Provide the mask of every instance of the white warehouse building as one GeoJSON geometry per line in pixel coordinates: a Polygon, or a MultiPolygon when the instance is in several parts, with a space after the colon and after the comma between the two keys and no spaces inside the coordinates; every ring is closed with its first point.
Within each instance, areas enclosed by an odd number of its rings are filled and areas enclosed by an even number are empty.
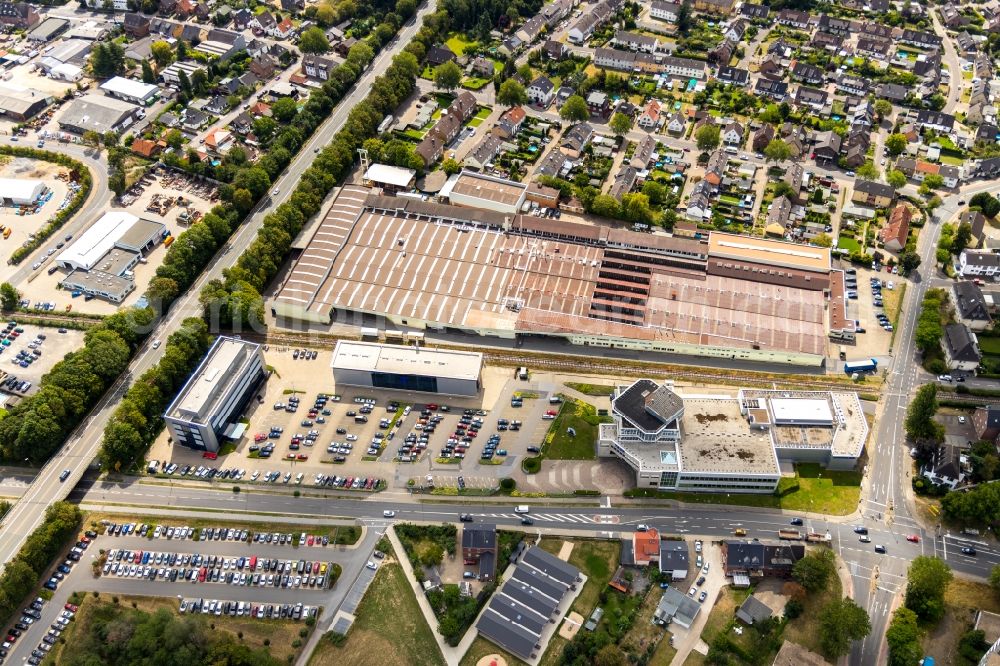
{"type": "Polygon", "coordinates": [[[71,245],[57,256],[55,262],[60,266],[67,269],[88,271],[98,266],[104,256],[116,247],[135,253],[138,262],[138,256],[156,245],[162,238],[165,227],[161,223],[141,219],[129,213],[117,211],[107,213],[94,223],[71,245]]]}
{"type": "Polygon", "coordinates": [[[121,99],[128,102],[147,106],[153,103],[160,93],[158,86],[119,76],[115,76],[99,86],[100,88],[107,95],[121,99]]]}
{"type": "Polygon", "coordinates": [[[464,170],[451,176],[440,191],[439,196],[442,200],[446,200],[453,205],[484,209],[501,213],[515,214],[520,212],[525,202],[528,185],[475,172],[464,170]]]}
{"type": "Polygon", "coordinates": [[[336,386],[353,386],[423,392],[459,396],[476,396],[481,387],[482,353],[429,349],[416,346],[390,345],[375,343],[340,340],[336,344],[331,365],[336,386]]]}
{"type": "Polygon", "coordinates": [[[5,206],[29,205],[34,202],[48,190],[41,180],[33,179],[16,179],[0,178],[0,202],[5,206]]]}

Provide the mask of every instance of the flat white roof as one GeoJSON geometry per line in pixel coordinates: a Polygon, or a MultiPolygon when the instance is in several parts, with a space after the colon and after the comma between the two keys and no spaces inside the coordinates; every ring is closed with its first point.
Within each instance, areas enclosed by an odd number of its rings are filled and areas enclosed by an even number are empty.
{"type": "Polygon", "coordinates": [[[145,99],[159,91],[158,87],[152,84],[148,84],[123,77],[117,76],[112,78],[100,85],[100,89],[107,92],[126,96],[138,99],[145,99]]]}
{"type": "Polygon", "coordinates": [[[833,423],[833,417],[828,400],[822,399],[794,398],[772,398],[770,402],[772,413],[776,424],[789,423],[833,423]]]}
{"type": "Polygon", "coordinates": [[[482,353],[447,350],[434,350],[413,346],[387,345],[375,343],[339,340],[336,345],[330,367],[337,369],[442,377],[474,381],[479,378],[482,365],[482,353]]]}
{"type": "Polygon", "coordinates": [[[182,416],[189,418],[204,418],[207,407],[226,380],[232,376],[242,363],[249,346],[240,341],[229,338],[220,338],[220,340],[188,386],[187,391],[176,407],[177,412],[182,416]]]}
{"type": "Polygon", "coordinates": [[[411,169],[382,164],[372,164],[365,173],[364,179],[378,183],[386,183],[398,187],[406,187],[415,179],[416,171],[411,169]]]}
{"type": "Polygon", "coordinates": [[[69,247],[56,257],[57,263],[66,263],[83,270],[90,270],[115,244],[129,229],[139,221],[138,217],[126,212],[108,212],[93,224],[69,247]]]}
{"type": "Polygon", "coordinates": [[[16,202],[30,202],[42,192],[44,188],[44,184],[41,180],[33,179],[16,179],[0,178],[0,197],[4,198],[8,198],[16,202]]]}

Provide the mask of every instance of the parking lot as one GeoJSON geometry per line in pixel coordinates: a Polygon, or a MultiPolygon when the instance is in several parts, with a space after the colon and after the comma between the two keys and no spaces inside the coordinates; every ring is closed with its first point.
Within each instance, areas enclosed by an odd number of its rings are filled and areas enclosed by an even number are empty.
{"type": "Polygon", "coordinates": [[[322,486],[363,491],[403,485],[411,478],[425,480],[428,474],[440,485],[455,485],[460,474],[468,485],[489,487],[512,470],[522,456],[535,454],[528,448],[539,446],[550,423],[545,412],[559,409],[548,401],[554,390],[514,379],[512,370],[488,368],[483,371],[484,389],[479,397],[463,398],[335,386],[329,366],[331,351],[266,349],[265,360],[275,371],[246,412],[247,428],[240,440],[222,449],[216,458],[180,447],[172,447],[165,432],[153,446],[148,459],[157,463],[152,472],[196,478],[302,486],[322,486]],[[522,400],[511,399],[519,392],[522,400]]]}
{"type": "Polygon", "coordinates": [[[29,394],[37,391],[39,379],[69,352],[80,347],[83,343],[84,332],[73,329],[51,328],[25,324],[19,324],[12,320],[0,326],[0,369],[4,374],[0,378],[0,391],[17,395],[29,394]]]}
{"type": "Polygon", "coordinates": [[[878,273],[867,268],[852,268],[856,273],[848,273],[848,278],[855,277],[853,289],[849,280],[847,290],[855,292],[857,297],[848,299],[848,316],[859,321],[864,333],[859,332],[853,345],[838,341],[831,341],[831,356],[836,358],[838,346],[845,345],[847,352],[847,360],[856,360],[887,355],[891,346],[892,330],[883,326],[878,315],[885,315],[890,322],[894,314],[887,310],[888,301],[896,296],[895,292],[901,289],[902,280],[899,276],[886,273],[884,269],[878,273]],[[879,282],[877,290],[873,282],[876,278],[879,282]],[[891,282],[893,289],[888,289],[891,282]]]}

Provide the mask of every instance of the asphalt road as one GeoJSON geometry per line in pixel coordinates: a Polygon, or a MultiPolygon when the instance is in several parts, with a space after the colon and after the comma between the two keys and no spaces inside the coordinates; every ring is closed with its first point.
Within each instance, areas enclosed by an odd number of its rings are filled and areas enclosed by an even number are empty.
{"type": "MultiPolygon", "coordinates": [[[[313,160],[315,151],[326,146],[345,123],[349,113],[368,94],[376,77],[385,71],[391,60],[412,38],[418,30],[424,16],[436,8],[436,0],[430,0],[399,32],[395,40],[382,50],[361,78],[299,152],[284,173],[270,188],[278,194],[269,195],[256,207],[231,238],[229,251],[222,251],[187,292],[176,301],[148,338],[146,345],[138,350],[125,375],[119,379],[99,402],[91,414],[71,435],[60,451],[43,467],[27,492],[11,509],[0,528],[0,560],[5,566],[17,552],[26,537],[40,524],[46,507],[53,502],[65,498],[69,491],[80,479],[97,454],[105,425],[125,391],[130,377],[137,377],[158,362],[165,348],[152,349],[152,340],[165,338],[178,328],[183,319],[203,314],[198,298],[201,290],[209,281],[221,277],[222,271],[232,266],[256,236],[265,216],[292,193],[300,177],[313,160]],[[66,468],[71,472],[65,484],[58,477],[66,468]]],[[[85,215],[80,215],[74,224],[84,225],[85,215]]],[[[98,203],[94,196],[95,205],[104,206],[106,199],[98,203]]]]}

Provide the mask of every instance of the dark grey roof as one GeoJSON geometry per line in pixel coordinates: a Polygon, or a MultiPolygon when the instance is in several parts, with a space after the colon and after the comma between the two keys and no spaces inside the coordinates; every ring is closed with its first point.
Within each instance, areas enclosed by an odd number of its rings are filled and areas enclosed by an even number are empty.
{"type": "Polygon", "coordinates": [[[492,524],[483,524],[468,524],[463,528],[462,543],[463,548],[483,548],[496,549],[496,526],[492,524]]]}
{"type": "Polygon", "coordinates": [[[497,615],[488,610],[482,614],[477,622],[476,626],[480,634],[510,652],[525,659],[530,659],[534,652],[535,646],[540,638],[521,626],[508,621],[502,616],[497,615]]]}
{"type": "Polygon", "coordinates": [[[534,575],[529,571],[520,567],[515,570],[510,579],[515,582],[529,585],[548,597],[557,598],[563,594],[564,587],[557,583],[534,575]]]}
{"type": "Polygon", "coordinates": [[[747,83],[749,79],[749,71],[726,65],[719,68],[718,76],[719,80],[736,83],[743,85],[747,83]]]}
{"type": "Polygon", "coordinates": [[[496,556],[494,551],[484,551],[479,558],[479,572],[481,580],[494,578],[495,573],[496,556]]]}
{"type": "Polygon", "coordinates": [[[982,292],[978,286],[972,281],[959,281],[954,284],[954,289],[957,308],[963,319],[985,321],[990,320],[986,303],[982,292]]]}
{"type": "Polygon", "coordinates": [[[620,540],[621,544],[620,557],[620,564],[624,566],[634,566],[635,564],[633,543],[631,537],[627,538],[623,538],[620,540]]]}
{"type": "Polygon", "coordinates": [[[556,605],[559,600],[540,600],[530,594],[530,589],[520,590],[525,597],[523,601],[508,593],[506,584],[503,593],[495,596],[491,599],[488,608],[496,613],[525,628],[535,635],[540,635],[556,605]]]}
{"type": "Polygon", "coordinates": [[[544,573],[555,580],[567,585],[573,584],[579,576],[579,570],[555,556],[540,548],[532,548],[526,552],[522,558],[522,563],[527,564],[544,573]]]}
{"type": "Polygon", "coordinates": [[[689,569],[689,551],[686,542],[682,542],[666,540],[661,540],[660,545],[660,557],[659,568],[661,572],[689,569]]]}
{"type": "Polygon", "coordinates": [[[670,421],[677,417],[683,406],[681,398],[665,386],[659,386],[652,380],[639,380],[615,398],[614,409],[635,426],[648,432],[656,432],[670,421]]]}
{"type": "Polygon", "coordinates": [[[969,329],[963,324],[950,324],[945,327],[945,341],[951,358],[957,361],[964,362],[977,362],[981,359],[981,355],[976,347],[974,339],[969,329]]]}
{"type": "Polygon", "coordinates": [[[772,613],[770,608],[751,594],[743,603],[737,611],[736,616],[741,620],[747,624],[753,624],[757,622],[765,620],[771,617],[772,613]]]}
{"type": "Polygon", "coordinates": [[[854,190],[877,196],[883,196],[893,198],[895,190],[890,186],[886,184],[873,181],[869,181],[860,179],[856,179],[854,185],[854,190]]]}

